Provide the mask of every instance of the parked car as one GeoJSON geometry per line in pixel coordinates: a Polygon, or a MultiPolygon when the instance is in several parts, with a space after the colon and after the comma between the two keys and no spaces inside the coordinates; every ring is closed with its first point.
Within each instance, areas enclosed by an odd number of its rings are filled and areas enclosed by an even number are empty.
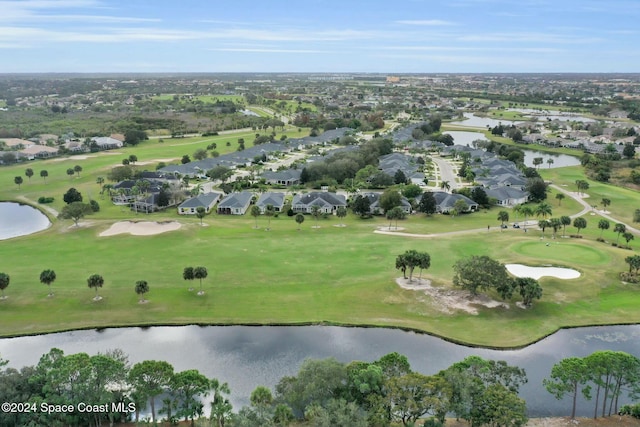
{"type": "Polygon", "coordinates": [[[513,226],[513,228],[519,229],[521,227],[516,223],[514,223],[513,226]]]}
{"type": "Polygon", "coordinates": [[[505,224],[501,224],[501,228],[503,229],[507,229],[509,227],[505,224]]]}

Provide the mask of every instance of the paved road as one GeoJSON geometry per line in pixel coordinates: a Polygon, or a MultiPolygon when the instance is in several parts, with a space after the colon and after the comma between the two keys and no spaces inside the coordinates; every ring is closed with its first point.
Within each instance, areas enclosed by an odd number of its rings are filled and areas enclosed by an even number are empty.
{"type": "Polygon", "coordinates": [[[459,183],[457,181],[457,177],[453,170],[453,166],[447,161],[441,158],[432,157],[434,163],[438,166],[439,172],[440,181],[448,181],[450,185],[451,190],[460,187],[459,183]]]}

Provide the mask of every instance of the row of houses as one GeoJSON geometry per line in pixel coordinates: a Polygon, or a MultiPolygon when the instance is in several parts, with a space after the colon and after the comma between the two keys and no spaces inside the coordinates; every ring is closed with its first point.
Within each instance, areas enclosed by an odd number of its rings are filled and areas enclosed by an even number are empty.
{"type": "Polygon", "coordinates": [[[296,150],[308,148],[315,145],[323,145],[336,140],[343,136],[348,132],[353,130],[349,128],[341,128],[333,130],[327,131],[316,137],[308,137],[288,140],[284,142],[271,142],[250,147],[244,150],[222,155],[215,158],[209,158],[178,165],[169,165],[160,169],[161,172],[194,178],[197,177],[204,179],[206,172],[217,166],[224,166],[230,169],[249,166],[253,163],[255,159],[264,157],[270,160],[280,153],[286,153],[296,150]]]}
{"type": "MultiPolygon", "coordinates": [[[[223,197],[222,193],[212,192],[198,195],[187,200],[178,206],[178,213],[184,215],[196,214],[198,207],[203,207],[207,213],[212,211],[217,202],[216,213],[230,215],[244,215],[248,209],[254,197],[254,192],[243,191],[229,194],[223,197]]],[[[312,192],[294,196],[290,208],[297,213],[312,213],[316,205],[321,213],[334,214],[339,207],[346,207],[346,198],[342,195],[330,192],[312,192]]],[[[275,212],[282,212],[285,205],[285,193],[279,192],[267,192],[260,194],[254,205],[259,206],[261,214],[265,212],[268,205],[272,206],[275,212]]]]}

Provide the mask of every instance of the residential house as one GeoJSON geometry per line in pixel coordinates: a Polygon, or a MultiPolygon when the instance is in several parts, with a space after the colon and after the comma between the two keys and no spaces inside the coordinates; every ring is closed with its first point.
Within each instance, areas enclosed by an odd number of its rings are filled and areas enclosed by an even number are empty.
{"type": "Polygon", "coordinates": [[[527,202],[529,194],[528,192],[518,188],[505,186],[485,190],[488,197],[496,200],[498,205],[503,206],[513,206],[527,202]]]}
{"type": "Polygon", "coordinates": [[[44,145],[31,145],[19,151],[22,155],[30,160],[37,158],[46,158],[54,156],[58,154],[58,147],[51,147],[44,145]]]}
{"type": "Polygon", "coordinates": [[[250,204],[253,196],[253,193],[245,191],[238,193],[232,193],[226,196],[218,203],[217,210],[217,214],[238,215],[244,215],[250,204]]]}
{"type": "MultiPolygon", "coordinates": [[[[369,213],[376,215],[384,215],[385,211],[380,207],[379,200],[382,193],[370,192],[360,194],[360,196],[367,197],[370,203],[370,208],[369,213]]],[[[401,198],[401,202],[400,206],[405,214],[410,214],[412,211],[412,207],[410,202],[403,196],[401,198]]]]}
{"type": "Polygon", "coordinates": [[[123,142],[113,138],[109,137],[95,137],[90,140],[97,145],[100,150],[105,150],[121,148],[123,147],[123,142]]]}
{"type": "Polygon", "coordinates": [[[197,207],[203,207],[206,213],[209,213],[215,204],[219,201],[223,194],[218,192],[210,192],[208,193],[200,194],[194,197],[188,199],[178,206],[178,214],[184,215],[195,214],[197,213],[197,207]]]}
{"type": "Polygon", "coordinates": [[[454,208],[455,203],[459,200],[463,200],[467,204],[468,208],[466,212],[470,212],[477,211],[479,207],[477,203],[469,198],[461,194],[452,194],[444,192],[433,192],[433,195],[436,201],[436,212],[441,213],[449,214],[454,208]]]}
{"type": "Polygon", "coordinates": [[[266,171],[262,173],[261,177],[265,179],[266,183],[272,185],[283,185],[287,186],[296,185],[300,183],[301,170],[291,169],[280,171],[266,171]]]}
{"type": "Polygon", "coordinates": [[[256,203],[256,206],[260,207],[260,211],[263,215],[268,205],[272,205],[275,212],[282,212],[285,202],[285,193],[277,192],[267,192],[261,194],[256,203]]]}
{"type": "Polygon", "coordinates": [[[305,213],[311,213],[314,206],[319,206],[321,213],[334,213],[338,207],[346,207],[346,201],[345,196],[330,192],[313,192],[294,196],[292,203],[292,209],[294,212],[305,213]]]}

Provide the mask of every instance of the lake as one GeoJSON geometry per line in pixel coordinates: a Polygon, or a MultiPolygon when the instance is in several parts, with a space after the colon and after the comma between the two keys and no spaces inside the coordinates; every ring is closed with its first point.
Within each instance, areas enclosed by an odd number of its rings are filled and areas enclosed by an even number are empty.
{"type": "Polygon", "coordinates": [[[524,162],[526,166],[533,167],[533,159],[539,157],[543,158],[543,164],[538,167],[540,168],[554,168],[570,166],[576,166],[581,164],[579,158],[571,155],[551,153],[535,151],[534,150],[522,149],[524,153],[524,162]],[[548,165],[547,161],[548,159],[552,159],[553,163],[548,165]]]}
{"type": "MultiPolygon", "coordinates": [[[[549,153],[526,149],[519,146],[517,147],[524,152],[524,164],[530,167],[534,167],[533,163],[533,159],[537,157],[543,158],[543,163],[539,168],[554,168],[580,165],[580,159],[574,156],[563,154],[549,153]],[[547,162],[548,159],[553,159],[553,162],[550,166],[547,162]]],[[[489,141],[484,134],[478,132],[466,131],[446,131],[442,133],[451,135],[454,139],[454,144],[468,146],[472,146],[472,141],[479,140],[489,141]]]]}
{"type": "Polygon", "coordinates": [[[501,124],[504,126],[511,126],[512,124],[519,123],[514,121],[508,120],[498,120],[486,117],[479,117],[471,113],[466,113],[466,112],[462,115],[466,118],[460,121],[456,121],[449,123],[452,125],[468,127],[487,128],[492,128],[497,126],[501,124]]]}
{"type": "MultiPolygon", "coordinates": [[[[465,347],[432,336],[393,329],[316,326],[285,327],[211,326],[128,328],[76,331],[36,336],[0,339],[0,354],[13,367],[37,364],[40,356],[54,347],[61,348],[67,354],[82,352],[93,354],[116,348],[124,350],[129,356],[132,363],[148,360],[165,360],[174,365],[176,370],[197,369],[209,377],[228,382],[232,392],[231,399],[235,411],[247,403],[251,392],[258,384],[273,388],[282,376],[296,374],[302,362],[307,358],[319,359],[333,357],[343,362],[355,360],[373,361],[388,353],[395,351],[407,356],[414,370],[427,374],[433,374],[470,355],[500,360],[525,368],[530,382],[521,388],[522,397],[526,399],[530,416],[568,415],[570,408],[570,399],[558,401],[545,391],[541,380],[548,376],[553,365],[563,358],[571,356],[585,356],[597,350],[619,350],[640,356],[640,325],[595,327],[563,330],[523,349],[503,351],[465,347]]],[[[589,416],[592,410],[591,404],[579,398],[578,414],[589,416]]]]}
{"type": "Polygon", "coordinates": [[[48,228],[51,224],[46,215],[31,206],[17,203],[7,202],[0,202],[0,240],[10,239],[11,238],[31,234],[48,228]]]}

